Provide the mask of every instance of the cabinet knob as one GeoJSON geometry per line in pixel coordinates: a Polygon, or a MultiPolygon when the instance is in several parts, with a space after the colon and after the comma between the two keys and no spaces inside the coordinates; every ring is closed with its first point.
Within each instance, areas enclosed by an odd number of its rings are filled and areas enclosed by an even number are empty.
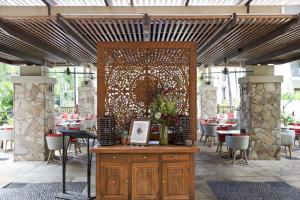
{"type": "Polygon", "coordinates": [[[144,156],[144,159],[147,159],[147,156],[144,156]]]}
{"type": "Polygon", "coordinates": [[[129,182],[127,178],[126,181],[127,184],[129,182]]]}
{"type": "Polygon", "coordinates": [[[167,181],[164,180],[161,182],[165,183],[167,181]]]}
{"type": "Polygon", "coordinates": [[[113,156],[113,159],[116,159],[117,157],[118,156],[113,156]]]}
{"type": "Polygon", "coordinates": [[[174,158],[178,158],[178,155],[175,155],[174,158]]]}

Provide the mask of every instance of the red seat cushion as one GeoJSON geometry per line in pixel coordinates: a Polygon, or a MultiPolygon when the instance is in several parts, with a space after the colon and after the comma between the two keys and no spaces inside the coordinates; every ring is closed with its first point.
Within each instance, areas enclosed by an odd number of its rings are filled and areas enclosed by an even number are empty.
{"type": "Polygon", "coordinates": [[[79,131],[80,129],[80,127],[69,127],[69,130],[79,131]]]}
{"type": "Polygon", "coordinates": [[[77,142],[77,138],[74,137],[70,137],[69,141],[72,142],[77,142]]]}
{"type": "Polygon", "coordinates": [[[57,133],[50,133],[52,134],[48,134],[47,136],[52,137],[60,137],[64,135],[60,133],[55,134],[57,133]]]}

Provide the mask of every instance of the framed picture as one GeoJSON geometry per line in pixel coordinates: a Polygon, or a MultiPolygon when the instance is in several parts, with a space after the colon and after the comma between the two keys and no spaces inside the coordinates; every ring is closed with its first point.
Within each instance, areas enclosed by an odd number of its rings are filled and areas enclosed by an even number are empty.
{"type": "Polygon", "coordinates": [[[129,140],[131,144],[142,145],[147,145],[148,143],[149,135],[150,131],[151,121],[150,119],[133,119],[131,122],[129,138],[129,140]]]}

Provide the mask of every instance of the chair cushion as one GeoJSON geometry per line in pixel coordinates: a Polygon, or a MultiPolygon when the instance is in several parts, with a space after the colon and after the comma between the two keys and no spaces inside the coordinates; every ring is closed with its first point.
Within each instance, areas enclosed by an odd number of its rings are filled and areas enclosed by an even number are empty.
{"type": "Polygon", "coordinates": [[[47,136],[52,137],[60,137],[64,135],[60,133],[55,134],[57,133],[50,133],[52,134],[48,134],[47,136]]]}

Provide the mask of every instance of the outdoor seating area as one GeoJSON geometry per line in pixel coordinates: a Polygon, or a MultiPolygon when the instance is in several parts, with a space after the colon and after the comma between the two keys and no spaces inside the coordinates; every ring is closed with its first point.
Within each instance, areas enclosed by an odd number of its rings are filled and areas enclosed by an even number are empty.
{"type": "Polygon", "coordinates": [[[79,200],[232,200],[300,200],[300,123],[300,22],[300,0],[178,0],[174,1],[160,0],[14,0],[0,1],[0,200],[54,200],[58,199],[79,200]]]}

